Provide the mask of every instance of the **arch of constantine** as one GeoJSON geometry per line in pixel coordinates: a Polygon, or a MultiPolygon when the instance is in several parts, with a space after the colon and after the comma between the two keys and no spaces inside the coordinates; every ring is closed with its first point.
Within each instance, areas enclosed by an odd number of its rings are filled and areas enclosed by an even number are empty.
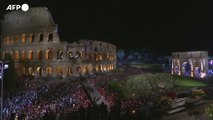
{"type": "Polygon", "coordinates": [[[206,74],[208,70],[208,52],[206,51],[193,51],[189,52],[176,52],[172,53],[172,65],[171,74],[178,75],[194,77],[205,77],[206,74]]]}

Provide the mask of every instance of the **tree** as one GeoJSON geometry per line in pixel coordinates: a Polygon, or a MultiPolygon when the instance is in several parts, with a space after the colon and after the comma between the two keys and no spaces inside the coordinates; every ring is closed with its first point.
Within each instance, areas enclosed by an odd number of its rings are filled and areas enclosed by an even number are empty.
{"type": "Polygon", "coordinates": [[[126,81],[124,86],[126,86],[122,89],[124,96],[131,97],[138,97],[151,94],[156,94],[154,95],[160,94],[160,91],[163,90],[167,90],[173,88],[173,81],[174,77],[169,74],[163,73],[159,73],[155,74],[147,74],[137,75],[129,76],[126,81]]]}
{"type": "Polygon", "coordinates": [[[117,51],[117,57],[118,59],[117,60],[119,65],[123,64],[125,55],[124,50],[120,49],[117,51]]]}
{"type": "Polygon", "coordinates": [[[124,50],[120,49],[119,49],[117,53],[117,57],[122,60],[125,56],[124,50]]]}
{"type": "Polygon", "coordinates": [[[212,119],[213,119],[213,104],[211,104],[206,108],[206,112],[208,116],[212,119]]]}
{"type": "Polygon", "coordinates": [[[6,53],[4,59],[3,58],[4,63],[6,61],[8,61],[8,64],[9,68],[4,70],[4,90],[10,91],[10,92],[14,90],[15,89],[16,79],[16,74],[14,64],[14,62],[11,55],[8,53],[6,53]]]}

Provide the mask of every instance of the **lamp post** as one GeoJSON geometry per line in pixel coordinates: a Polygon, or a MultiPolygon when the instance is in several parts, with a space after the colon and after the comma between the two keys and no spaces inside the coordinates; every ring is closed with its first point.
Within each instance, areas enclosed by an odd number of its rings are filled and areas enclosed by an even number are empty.
{"type": "Polygon", "coordinates": [[[5,61],[0,61],[0,73],[1,87],[1,112],[0,110],[1,114],[1,120],[3,120],[3,78],[4,70],[7,69],[8,69],[9,65],[8,67],[8,62],[10,61],[7,61],[3,62],[5,61]]]}

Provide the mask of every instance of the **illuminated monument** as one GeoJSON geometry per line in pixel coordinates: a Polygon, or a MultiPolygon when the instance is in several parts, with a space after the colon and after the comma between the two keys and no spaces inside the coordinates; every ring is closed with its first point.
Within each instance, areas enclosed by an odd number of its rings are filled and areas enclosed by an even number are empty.
{"type": "Polygon", "coordinates": [[[176,52],[172,53],[172,65],[171,74],[178,75],[186,76],[197,77],[201,77],[201,78],[205,77],[208,70],[208,52],[206,51],[193,51],[189,52],[176,52]]]}
{"type": "Polygon", "coordinates": [[[10,12],[4,15],[4,19],[1,21],[2,29],[1,54],[3,58],[6,53],[10,53],[14,60],[16,71],[18,72],[18,76],[23,76],[44,77],[48,76],[57,77],[62,77],[62,78],[74,76],[93,74],[95,72],[101,72],[108,71],[112,70],[116,68],[116,46],[112,44],[106,42],[90,40],[79,40],[79,42],[69,43],[60,41],[59,34],[58,36],[57,26],[54,22],[52,17],[48,9],[44,7],[38,7],[34,8],[30,8],[30,10],[26,12],[21,11],[16,11],[10,12]]]}

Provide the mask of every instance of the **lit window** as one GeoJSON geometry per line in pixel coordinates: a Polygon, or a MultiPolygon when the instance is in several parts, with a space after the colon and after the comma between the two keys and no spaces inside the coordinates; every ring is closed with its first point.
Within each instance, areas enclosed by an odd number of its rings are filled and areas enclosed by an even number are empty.
{"type": "Polygon", "coordinates": [[[101,61],[103,58],[101,53],[99,53],[99,60],[101,61]]]}
{"type": "Polygon", "coordinates": [[[42,60],[42,51],[40,49],[37,53],[37,58],[38,60],[42,60]]]}
{"type": "Polygon", "coordinates": [[[17,34],[15,38],[15,43],[18,43],[19,41],[19,36],[17,34]]]}
{"type": "Polygon", "coordinates": [[[31,60],[33,59],[33,51],[31,49],[28,54],[28,59],[31,60]]]}
{"type": "Polygon", "coordinates": [[[95,52],[95,60],[98,61],[99,60],[98,57],[99,57],[97,52],[96,54],[95,52]]]}
{"type": "Polygon", "coordinates": [[[82,56],[82,52],[81,51],[77,51],[75,57],[76,58],[81,58],[82,56]]]}
{"type": "Polygon", "coordinates": [[[89,69],[87,65],[85,68],[85,74],[88,75],[89,73],[89,69]]]}
{"type": "Polygon", "coordinates": [[[99,65],[99,70],[102,71],[103,70],[102,65],[99,65]]]}
{"type": "Polygon", "coordinates": [[[49,60],[53,58],[53,54],[51,50],[47,50],[46,53],[46,60],[49,60]]]}
{"type": "Polygon", "coordinates": [[[15,51],[14,58],[15,60],[19,60],[19,51],[15,51]]]}
{"type": "Polygon", "coordinates": [[[37,69],[36,70],[39,76],[42,76],[42,71],[41,67],[37,67],[37,69]]]}
{"type": "Polygon", "coordinates": [[[25,43],[26,41],[26,34],[22,34],[22,42],[25,43]]]}
{"type": "Polygon", "coordinates": [[[73,55],[72,51],[68,51],[68,55],[69,59],[73,59],[73,55]]]}
{"type": "Polygon", "coordinates": [[[26,59],[26,53],[27,52],[23,51],[21,53],[21,59],[24,60],[26,59]]]}
{"type": "Polygon", "coordinates": [[[14,40],[13,37],[11,37],[10,42],[10,44],[14,44],[14,40]]]}
{"type": "Polygon", "coordinates": [[[10,43],[10,38],[8,36],[6,39],[6,44],[9,45],[10,43]]]}
{"type": "Polygon", "coordinates": [[[32,42],[33,44],[35,37],[35,35],[34,34],[30,34],[29,40],[31,44],[32,42]]]}
{"type": "Polygon", "coordinates": [[[61,50],[60,49],[57,53],[57,59],[63,59],[63,51],[61,50]]]}
{"type": "Polygon", "coordinates": [[[51,75],[52,73],[52,67],[47,67],[46,70],[46,75],[51,75]]]}
{"type": "Polygon", "coordinates": [[[63,74],[63,70],[62,67],[58,66],[60,67],[56,67],[56,74],[58,75],[62,75],[63,74]]]}
{"type": "Polygon", "coordinates": [[[29,67],[28,70],[28,75],[33,76],[34,76],[34,71],[32,67],[29,67]]]}
{"type": "Polygon", "coordinates": [[[73,68],[68,67],[67,75],[70,76],[73,74],[72,69],[73,68]]]}

